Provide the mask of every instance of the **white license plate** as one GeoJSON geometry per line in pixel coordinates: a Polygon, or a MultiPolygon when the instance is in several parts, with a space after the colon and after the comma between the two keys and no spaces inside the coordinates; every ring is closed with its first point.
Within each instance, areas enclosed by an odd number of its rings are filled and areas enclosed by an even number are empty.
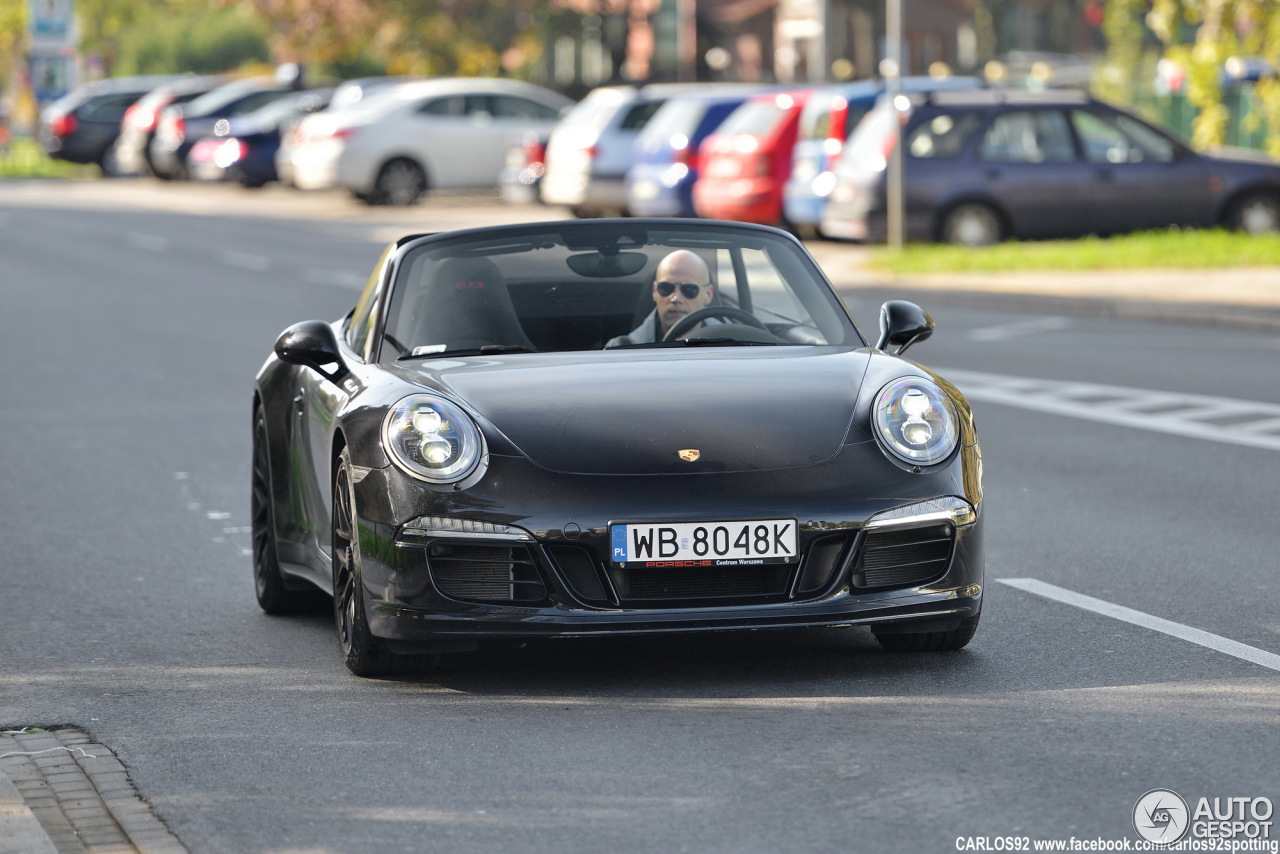
{"type": "Polygon", "coordinates": [[[710,566],[727,566],[790,562],[797,559],[797,526],[793,518],[728,522],[611,524],[611,560],[617,564],[710,566]]]}

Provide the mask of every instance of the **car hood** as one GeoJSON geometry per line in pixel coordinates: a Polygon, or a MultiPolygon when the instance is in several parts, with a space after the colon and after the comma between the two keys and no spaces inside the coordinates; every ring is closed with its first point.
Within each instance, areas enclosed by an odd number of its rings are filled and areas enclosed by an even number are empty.
{"type": "Polygon", "coordinates": [[[870,355],[869,351],[830,347],[732,348],[697,351],[631,350],[594,354],[525,354],[486,359],[435,360],[419,366],[418,379],[453,396],[486,421],[535,464],[556,472],[604,475],[756,471],[813,465],[837,454],[846,439],[870,355]]]}

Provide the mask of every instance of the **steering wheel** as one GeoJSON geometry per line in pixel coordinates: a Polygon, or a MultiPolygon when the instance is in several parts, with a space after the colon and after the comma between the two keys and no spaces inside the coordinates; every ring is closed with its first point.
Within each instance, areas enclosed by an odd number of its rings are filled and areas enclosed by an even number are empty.
{"type": "Polygon", "coordinates": [[[668,342],[677,340],[707,318],[717,317],[746,324],[765,331],[769,331],[765,324],[751,313],[736,307],[726,305],[722,306],[708,306],[694,311],[677,321],[665,335],[663,341],[668,342]]]}

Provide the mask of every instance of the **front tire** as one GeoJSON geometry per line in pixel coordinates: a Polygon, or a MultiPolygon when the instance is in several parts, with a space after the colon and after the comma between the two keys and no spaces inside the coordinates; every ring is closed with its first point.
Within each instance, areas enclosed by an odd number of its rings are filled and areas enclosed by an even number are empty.
{"type": "Polygon", "coordinates": [[[882,648],[892,652],[915,652],[952,651],[961,649],[969,643],[975,634],[979,623],[979,617],[975,616],[962,621],[959,627],[948,631],[876,633],[873,627],[873,635],[882,648]]]}
{"type": "Polygon", "coordinates": [[[1245,196],[1233,204],[1227,217],[1227,224],[1231,229],[1250,234],[1272,233],[1280,230],[1280,195],[1264,192],[1254,192],[1245,196]]]}
{"type": "Polygon", "coordinates": [[[368,624],[366,613],[354,489],[349,451],[344,448],[340,456],[333,487],[332,516],[332,558],[334,583],[333,606],[339,644],[345,665],[356,676],[371,678],[418,674],[437,662],[438,656],[423,654],[396,654],[389,649],[385,642],[373,635],[368,624]]]}
{"type": "Polygon", "coordinates": [[[1005,236],[1004,225],[998,213],[988,205],[980,203],[964,203],[950,210],[943,219],[940,230],[940,238],[944,243],[974,247],[990,245],[1000,242],[1005,236]]]}

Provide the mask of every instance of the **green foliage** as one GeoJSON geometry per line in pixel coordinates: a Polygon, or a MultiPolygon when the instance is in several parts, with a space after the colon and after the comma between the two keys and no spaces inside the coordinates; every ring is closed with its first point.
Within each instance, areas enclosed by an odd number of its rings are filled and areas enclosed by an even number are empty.
{"type": "Polygon", "coordinates": [[[1105,99],[1123,103],[1132,103],[1135,93],[1135,82],[1147,75],[1143,70],[1145,29],[1142,18],[1147,5],[1145,0],[1107,0],[1104,9],[1103,29],[1108,45],[1106,61],[1096,86],[1097,94],[1105,99]]]}
{"type": "Polygon", "coordinates": [[[350,56],[342,56],[316,67],[308,65],[309,79],[318,79],[328,77],[344,80],[385,75],[387,71],[386,63],[361,52],[350,56]]]}
{"type": "Polygon", "coordinates": [[[14,67],[15,61],[23,44],[23,40],[27,25],[27,5],[25,0],[0,0],[0,91],[7,85],[7,71],[14,67]]]}
{"type": "Polygon", "coordinates": [[[266,29],[258,22],[233,10],[206,12],[194,19],[187,17],[156,17],[130,30],[120,40],[119,59],[113,72],[118,75],[186,72],[213,73],[231,70],[250,63],[265,63],[271,60],[266,29]]]}
{"type": "Polygon", "coordinates": [[[546,18],[534,13],[545,5],[535,0],[380,0],[385,20],[398,22],[393,26],[384,26],[380,31],[390,72],[401,74],[449,74],[491,76],[511,72],[520,66],[518,61],[503,62],[518,54],[528,56],[532,41],[528,37],[546,18]],[[519,49],[508,56],[511,48],[519,49]]]}
{"type": "Polygon", "coordinates": [[[871,265],[899,274],[922,274],[1000,272],[1027,270],[1077,271],[1116,269],[1197,269],[1260,266],[1280,266],[1280,234],[1249,235],[1223,230],[1194,230],[1177,228],[1108,238],[1092,236],[1076,240],[1013,242],[978,248],[937,245],[911,244],[896,253],[884,248],[872,249],[871,265]]]}
{"type": "MultiPolygon", "coordinates": [[[[1178,64],[1185,76],[1184,84],[1187,100],[1199,111],[1192,125],[1192,143],[1197,149],[1226,143],[1232,112],[1224,105],[1223,70],[1231,57],[1263,57],[1280,66],[1280,4],[1272,0],[1153,0],[1146,22],[1163,47],[1164,58],[1178,64]]],[[[1280,89],[1274,81],[1261,81],[1257,90],[1270,132],[1267,146],[1272,155],[1280,155],[1280,89]]]]}
{"type": "Polygon", "coordinates": [[[70,163],[50,159],[35,140],[26,136],[15,136],[6,149],[0,149],[0,179],[62,178],[79,179],[94,178],[100,174],[96,166],[70,163]]]}

